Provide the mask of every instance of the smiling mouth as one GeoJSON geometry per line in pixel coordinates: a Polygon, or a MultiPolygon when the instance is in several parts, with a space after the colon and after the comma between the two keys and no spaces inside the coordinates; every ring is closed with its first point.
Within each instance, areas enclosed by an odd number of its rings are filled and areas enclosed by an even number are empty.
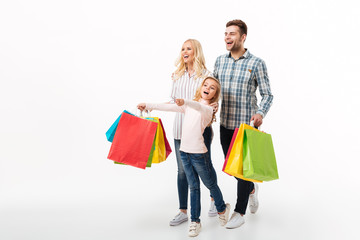
{"type": "Polygon", "coordinates": [[[184,55],[185,60],[186,59],[190,57],[188,55],[184,55]]]}
{"type": "Polygon", "coordinates": [[[209,93],[205,91],[203,93],[208,95],[209,93]]]}

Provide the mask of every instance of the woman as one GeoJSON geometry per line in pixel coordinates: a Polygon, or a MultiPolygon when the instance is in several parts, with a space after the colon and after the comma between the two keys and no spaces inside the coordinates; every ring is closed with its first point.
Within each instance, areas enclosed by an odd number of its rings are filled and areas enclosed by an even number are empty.
{"type": "MultiPolygon", "coordinates": [[[[206,69],[205,60],[201,45],[196,39],[189,39],[184,42],[178,58],[175,64],[177,68],[172,76],[173,82],[171,94],[172,99],[181,99],[192,100],[198,87],[205,78],[212,74],[206,69]]],[[[178,187],[179,207],[180,211],[170,222],[170,226],[175,226],[187,221],[188,221],[187,211],[188,199],[188,184],[187,180],[181,159],[179,148],[180,148],[182,127],[184,117],[184,113],[177,112],[174,123],[174,143],[178,169],[178,174],[177,183],[178,187]]],[[[213,133],[211,127],[207,127],[205,130],[203,135],[205,144],[210,155],[210,149],[213,133]]],[[[212,199],[209,212],[209,216],[218,216],[217,211],[213,199],[212,199]]],[[[212,106],[217,110],[218,105],[216,103],[212,106]]]]}

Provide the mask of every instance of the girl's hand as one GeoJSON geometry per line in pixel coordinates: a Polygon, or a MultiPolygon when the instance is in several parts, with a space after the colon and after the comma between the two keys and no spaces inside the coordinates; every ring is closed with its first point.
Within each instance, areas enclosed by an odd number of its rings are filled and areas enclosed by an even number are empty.
{"type": "Polygon", "coordinates": [[[175,102],[178,106],[180,106],[184,105],[184,99],[176,99],[175,102]]]}
{"type": "Polygon", "coordinates": [[[137,105],[137,107],[140,111],[144,111],[146,107],[146,103],[141,103],[137,105]]]}
{"type": "Polygon", "coordinates": [[[214,113],[217,113],[219,104],[217,103],[219,102],[213,102],[215,103],[211,103],[210,106],[214,108],[213,109],[214,113]]]}

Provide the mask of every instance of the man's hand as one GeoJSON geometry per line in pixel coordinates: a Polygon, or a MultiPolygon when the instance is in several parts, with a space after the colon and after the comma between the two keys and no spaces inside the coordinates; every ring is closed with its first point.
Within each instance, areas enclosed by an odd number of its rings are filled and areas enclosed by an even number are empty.
{"type": "Polygon", "coordinates": [[[260,114],[256,114],[252,116],[250,122],[253,121],[254,121],[254,126],[257,127],[261,126],[262,122],[262,118],[263,119],[261,115],[260,114]]]}
{"type": "Polygon", "coordinates": [[[176,99],[175,102],[178,106],[180,106],[184,105],[184,99],[176,99]]]}

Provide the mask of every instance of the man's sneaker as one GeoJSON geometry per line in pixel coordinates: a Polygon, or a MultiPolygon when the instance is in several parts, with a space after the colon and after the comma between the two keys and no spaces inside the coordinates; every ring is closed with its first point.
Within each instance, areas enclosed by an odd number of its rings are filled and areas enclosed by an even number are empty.
{"type": "Polygon", "coordinates": [[[180,211],[170,222],[170,226],[175,226],[179,225],[184,222],[188,221],[188,217],[187,214],[184,213],[180,211]]]}
{"type": "Polygon", "coordinates": [[[221,226],[225,226],[227,223],[229,218],[230,208],[230,204],[228,203],[226,203],[226,208],[224,213],[222,214],[218,214],[219,218],[219,219],[221,226]]]}
{"type": "Polygon", "coordinates": [[[238,228],[239,227],[245,223],[245,219],[244,218],[240,213],[234,212],[231,217],[230,219],[227,223],[225,227],[228,229],[238,228]]]}
{"type": "Polygon", "coordinates": [[[188,234],[190,237],[194,237],[198,236],[201,229],[201,223],[199,222],[200,223],[195,222],[191,222],[189,226],[189,230],[188,234]]]}
{"type": "Polygon", "coordinates": [[[218,214],[217,210],[215,206],[215,203],[212,199],[210,205],[210,206],[208,214],[209,217],[216,217],[218,214]]]}
{"type": "Polygon", "coordinates": [[[254,193],[249,195],[249,204],[250,212],[254,214],[258,209],[259,205],[258,196],[258,192],[259,188],[257,183],[254,183],[254,187],[255,191],[254,193]]]}

